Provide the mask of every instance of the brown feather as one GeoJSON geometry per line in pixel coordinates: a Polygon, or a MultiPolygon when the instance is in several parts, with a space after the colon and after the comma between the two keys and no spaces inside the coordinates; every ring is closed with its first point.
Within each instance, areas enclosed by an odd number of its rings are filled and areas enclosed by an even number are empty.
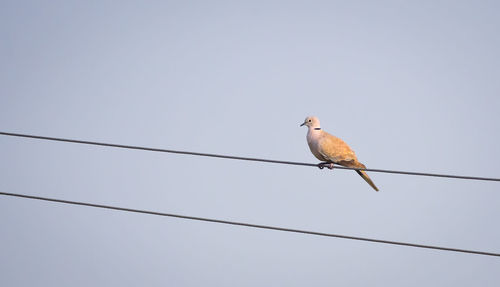
{"type": "MultiPolygon", "coordinates": [[[[366,168],[363,164],[358,161],[355,153],[343,140],[328,133],[320,129],[320,134],[316,134],[318,138],[309,138],[310,133],[308,133],[308,141],[309,147],[314,156],[319,159],[319,160],[353,168],[366,168]]],[[[374,190],[378,191],[378,189],[365,171],[355,170],[374,190]]],[[[316,119],[318,126],[319,128],[319,121],[316,119]]],[[[307,121],[309,118],[306,119],[306,123],[307,121]]]]}
{"type": "MultiPolygon", "coordinates": [[[[357,168],[366,168],[366,166],[356,160],[353,160],[349,161],[342,161],[337,164],[348,167],[357,168]]],[[[357,170],[355,171],[371,186],[374,190],[378,192],[379,190],[365,171],[357,170]]]]}

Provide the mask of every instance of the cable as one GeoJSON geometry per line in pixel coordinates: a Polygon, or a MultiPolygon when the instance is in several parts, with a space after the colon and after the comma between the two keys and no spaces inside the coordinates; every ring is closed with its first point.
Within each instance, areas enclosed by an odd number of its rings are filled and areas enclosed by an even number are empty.
{"type": "MultiPolygon", "coordinates": [[[[0,130],[0,135],[28,138],[53,141],[65,142],[110,147],[127,149],[151,151],[156,152],[170,153],[209,157],[229,159],[261,162],[292,165],[318,167],[318,164],[299,162],[286,161],[266,159],[224,155],[218,154],[202,153],[198,152],[182,151],[165,149],[136,146],[98,142],[81,140],[51,137],[15,133],[1,132],[0,130]]],[[[420,176],[439,177],[471,180],[494,181],[500,181],[500,178],[477,177],[473,176],[466,176],[430,173],[391,170],[364,168],[366,169],[345,167],[336,165],[335,169],[356,170],[361,170],[373,172],[399,174],[420,176]]]]}
{"type": "Polygon", "coordinates": [[[0,192],[0,195],[29,199],[83,206],[122,211],[136,213],[178,218],[191,220],[208,222],[231,225],[271,230],[304,234],[327,237],[331,237],[362,241],[378,243],[395,245],[419,248],[431,249],[445,251],[457,252],[481,255],[500,257],[500,253],[496,253],[463,249],[436,246],[402,242],[376,239],[328,233],[303,230],[272,226],[255,224],[240,222],[191,216],[167,213],[144,210],[121,207],[76,201],[58,199],[22,194],[0,192]]]}

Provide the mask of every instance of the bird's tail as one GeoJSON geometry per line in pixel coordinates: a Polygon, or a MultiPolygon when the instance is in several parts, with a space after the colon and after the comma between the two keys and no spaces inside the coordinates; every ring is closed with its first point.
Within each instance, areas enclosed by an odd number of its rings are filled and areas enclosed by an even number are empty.
{"type": "MultiPolygon", "coordinates": [[[[352,160],[350,161],[342,161],[337,163],[339,164],[347,167],[356,168],[360,168],[365,169],[366,167],[365,165],[356,160],[352,160]]],[[[378,192],[379,190],[370,178],[366,173],[365,171],[360,170],[356,170],[357,173],[371,186],[374,190],[378,192]]]]}
{"type": "Polygon", "coordinates": [[[373,182],[370,178],[366,173],[365,171],[357,170],[355,171],[371,186],[374,190],[378,192],[379,191],[375,184],[373,182]]]}

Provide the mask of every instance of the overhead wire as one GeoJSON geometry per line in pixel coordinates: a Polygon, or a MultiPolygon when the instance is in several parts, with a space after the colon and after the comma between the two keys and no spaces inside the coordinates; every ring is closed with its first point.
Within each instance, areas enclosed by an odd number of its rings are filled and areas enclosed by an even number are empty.
{"type": "Polygon", "coordinates": [[[325,237],[329,237],[368,242],[419,248],[464,253],[489,256],[500,257],[500,253],[473,250],[438,246],[386,240],[338,234],[312,231],[282,227],[256,224],[226,220],[176,214],[139,209],[130,208],[108,205],[99,204],[93,203],[52,198],[38,196],[23,194],[0,192],[0,195],[51,202],[90,207],[128,212],[135,213],[177,218],[189,220],[199,221],[246,227],[295,233],[319,236],[325,237]]]}
{"type": "MultiPolygon", "coordinates": [[[[67,204],[84,206],[107,209],[161,216],[216,223],[233,225],[272,230],[305,234],[328,237],[333,237],[354,240],[378,243],[412,247],[465,253],[500,257],[500,253],[489,252],[437,246],[385,240],[345,235],[312,231],[248,223],[183,215],[128,208],[84,202],[66,200],[36,196],[31,195],[0,192],[0,195],[23,198],[67,204]]],[[[4,132],[0,131],[0,135],[63,142],[109,147],[138,150],[199,156],[270,163],[303,166],[318,167],[318,164],[257,158],[226,155],[155,148],[139,146],[109,143],[44,136],[25,134],[4,132]]],[[[453,178],[475,180],[500,181],[500,178],[494,178],[440,174],[377,169],[361,169],[336,166],[337,169],[356,170],[422,176],[442,177],[453,178]]]]}
{"type": "MultiPolygon", "coordinates": [[[[186,151],[147,147],[141,146],[119,144],[82,140],[35,135],[16,133],[6,132],[0,131],[0,135],[16,137],[29,138],[43,140],[81,144],[99,146],[127,149],[138,150],[167,153],[179,154],[227,159],[249,161],[270,163],[300,166],[319,167],[323,167],[320,165],[311,163],[288,161],[268,159],[217,154],[186,151]]],[[[335,169],[354,170],[360,170],[372,172],[398,174],[420,176],[434,177],[449,178],[471,180],[492,181],[496,181],[500,182],[500,178],[487,177],[469,176],[460,175],[442,174],[422,172],[415,172],[394,170],[366,168],[354,168],[335,165],[335,169]]]]}

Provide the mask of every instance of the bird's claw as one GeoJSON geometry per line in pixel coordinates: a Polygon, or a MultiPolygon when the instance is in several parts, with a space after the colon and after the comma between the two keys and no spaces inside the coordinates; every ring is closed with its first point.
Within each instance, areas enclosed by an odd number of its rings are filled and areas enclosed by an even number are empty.
{"type": "Polygon", "coordinates": [[[322,162],[318,164],[318,168],[320,169],[324,169],[325,165],[328,169],[332,170],[334,169],[334,165],[335,164],[326,162],[322,162]]]}

